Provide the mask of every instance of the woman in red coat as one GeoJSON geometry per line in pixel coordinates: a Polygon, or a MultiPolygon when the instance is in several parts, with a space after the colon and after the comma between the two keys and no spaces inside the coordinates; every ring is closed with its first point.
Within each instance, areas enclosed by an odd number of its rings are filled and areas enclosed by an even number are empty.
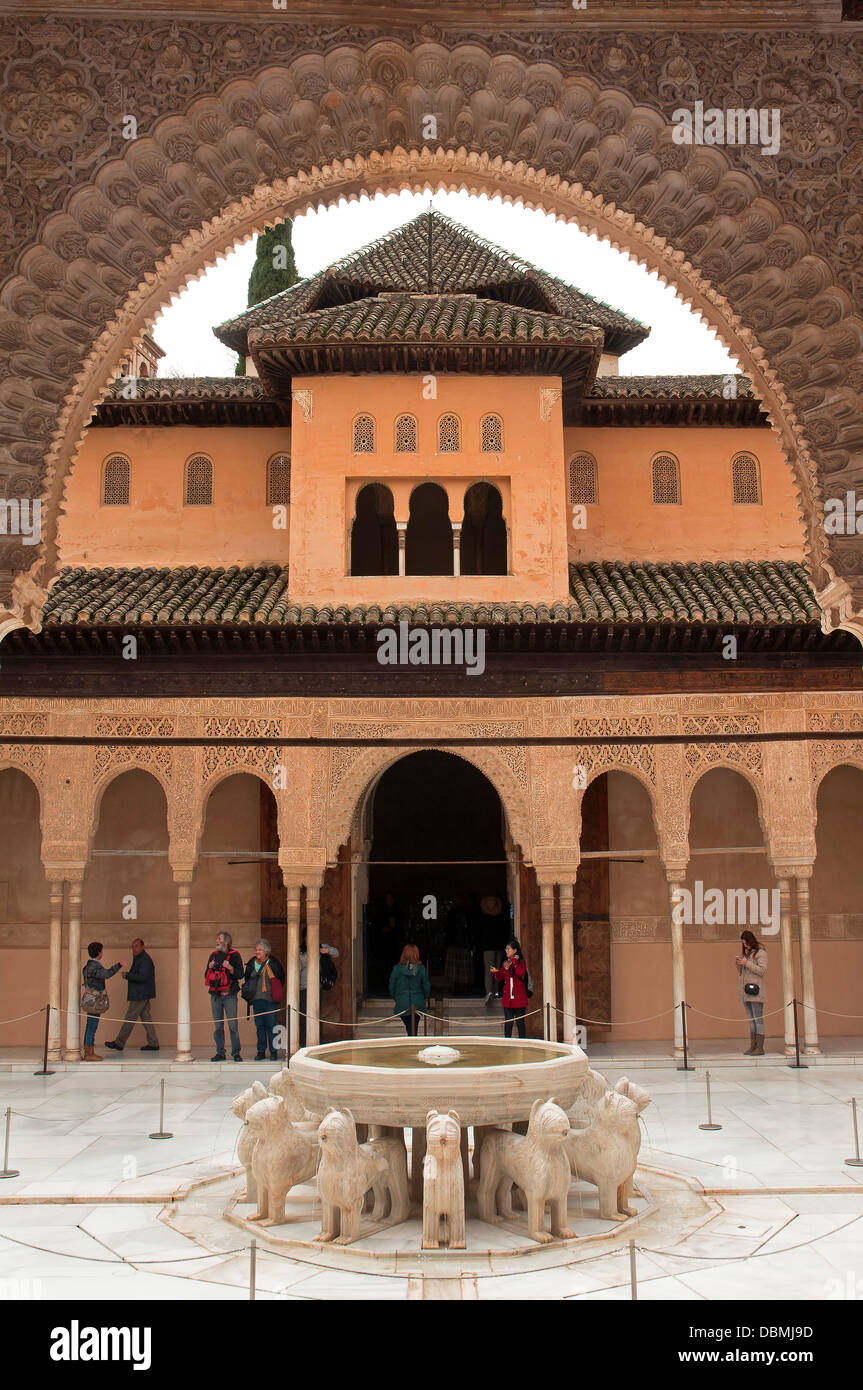
{"type": "Polygon", "coordinates": [[[502,1000],[505,1022],[505,1037],[512,1037],[514,1022],[520,1039],[525,1037],[525,1018],[528,1002],[528,997],[526,983],[528,975],[527,966],[517,940],[513,939],[506,944],[504,961],[499,968],[491,967],[491,973],[496,980],[503,982],[502,1000]]]}

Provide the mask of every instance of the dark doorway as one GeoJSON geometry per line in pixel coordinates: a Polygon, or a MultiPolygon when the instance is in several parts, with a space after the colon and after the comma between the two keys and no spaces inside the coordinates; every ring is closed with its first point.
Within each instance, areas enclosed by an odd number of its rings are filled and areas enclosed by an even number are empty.
{"type": "Polygon", "coordinates": [[[453,575],[453,538],[446,491],[439,485],[429,482],[418,485],[411,494],[409,516],[406,532],[406,575],[453,575]]]}
{"type": "Polygon", "coordinates": [[[507,573],[507,543],[506,526],[502,512],[502,498],[497,488],[486,482],[479,482],[470,486],[465,495],[465,508],[461,536],[461,574],[466,575],[502,575],[507,573]]]}
{"type": "Polygon", "coordinates": [[[356,576],[373,575],[394,575],[398,573],[398,546],[393,497],[390,489],[378,482],[363,487],[357,495],[356,510],[351,532],[351,574],[356,576]]]}
{"type": "Polygon", "coordinates": [[[488,987],[483,953],[490,950],[501,951],[511,932],[501,802],[496,790],[484,775],[458,756],[426,750],[402,758],[382,776],[374,794],[365,948],[368,997],[387,997],[390,972],[406,943],[417,944],[436,994],[484,995],[488,987]]]}

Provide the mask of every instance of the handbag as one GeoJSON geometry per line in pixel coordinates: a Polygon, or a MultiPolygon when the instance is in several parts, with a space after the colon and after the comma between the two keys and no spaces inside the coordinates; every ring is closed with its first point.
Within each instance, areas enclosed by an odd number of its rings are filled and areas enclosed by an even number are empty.
{"type": "Polygon", "coordinates": [[[271,973],[270,980],[271,988],[272,1002],[277,1005],[281,1004],[284,999],[284,989],[281,981],[276,977],[274,973],[271,973]]]}
{"type": "Polygon", "coordinates": [[[244,1001],[250,1004],[256,998],[257,982],[257,975],[253,974],[252,976],[244,980],[241,989],[241,995],[244,1001]]]}
{"type": "Polygon", "coordinates": [[[760,986],[754,982],[746,982],[744,985],[744,991],[747,996],[758,996],[760,993],[760,986]]]}
{"type": "Polygon", "coordinates": [[[87,965],[82,972],[84,986],[81,993],[80,1006],[82,1012],[89,1015],[100,1015],[106,1012],[109,1007],[109,997],[104,987],[97,988],[87,983],[87,965]]]}

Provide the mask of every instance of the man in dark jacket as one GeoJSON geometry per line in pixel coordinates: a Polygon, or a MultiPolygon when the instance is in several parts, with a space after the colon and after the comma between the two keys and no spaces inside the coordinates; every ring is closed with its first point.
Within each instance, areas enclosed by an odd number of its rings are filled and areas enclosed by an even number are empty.
{"type": "Polygon", "coordinates": [[[242,1060],[237,1019],[237,998],[244,975],[243,961],[238,952],[232,949],[232,938],[228,932],[220,932],[217,936],[216,948],[209,958],[205,972],[205,978],[210,994],[211,1011],[214,1023],[214,1040],[217,1050],[211,1061],[225,1061],[224,1019],[228,1019],[233,1061],[238,1062],[242,1060]],[[213,975],[222,976],[223,982],[214,986],[213,975]]]}
{"type": "Polygon", "coordinates": [[[106,1047],[119,1052],[123,1051],[130,1034],[136,1022],[140,1021],[146,1029],[146,1043],[140,1050],[154,1052],[159,1050],[158,1038],[151,1019],[150,1002],[156,995],[154,962],[145,949],[143,940],[139,938],[131,942],[133,959],[128,971],[123,972],[122,978],[127,981],[127,1008],[124,1022],[115,1040],[106,1042],[106,1047]]]}

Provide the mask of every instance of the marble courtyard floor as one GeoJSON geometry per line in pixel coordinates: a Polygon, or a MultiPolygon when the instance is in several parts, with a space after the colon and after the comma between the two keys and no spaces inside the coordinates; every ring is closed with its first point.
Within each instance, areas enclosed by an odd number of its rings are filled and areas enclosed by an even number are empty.
{"type": "MultiPolygon", "coordinates": [[[[791,1070],[776,1056],[770,1065],[735,1062],[730,1054],[710,1059],[715,1133],[697,1128],[706,1119],[704,1070],[679,1074],[667,1060],[644,1055],[627,1063],[601,1057],[599,1048],[591,1060],[613,1084],[629,1070],[653,1097],[642,1117],[638,1215],[621,1228],[592,1215],[595,1190],[574,1183],[568,1217],[582,1241],[534,1247],[517,1226],[490,1226],[468,1219],[468,1251],[421,1255],[419,1218],[395,1228],[365,1226],[359,1243],[345,1251],[314,1245],[313,1191],[290,1195],[288,1225],[258,1235],[256,1288],[258,1299],[630,1299],[628,1240],[636,1242],[639,1300],[827,1300],[863,1298],[863,1170],[844,1163],[853,1152],[850,1097],[863,1104],[863,1064],[855,1056],[822,1057],[806,1071],[791,1070]]],[[[22,1054],[0,1070],[0,1109],[13,1109],[9,1163],[21,1176],[0,1181],[0,1294],[8,1299],[248,1299],[250,1208],[235,1204],[242,1182],[234,1151],[239,1125],[230,1108],[231,1098],[255,1077],[268,1081],[273,1063],[156,1069],[142,1057],[121,1066],[71,1067],[47,1078],[34,1077],[22,1054]],[[175,1137],[161,1141],[147,1138],[158,1126],[159,1081],[166,1078],[166,1127],[175,1137]]]]}

